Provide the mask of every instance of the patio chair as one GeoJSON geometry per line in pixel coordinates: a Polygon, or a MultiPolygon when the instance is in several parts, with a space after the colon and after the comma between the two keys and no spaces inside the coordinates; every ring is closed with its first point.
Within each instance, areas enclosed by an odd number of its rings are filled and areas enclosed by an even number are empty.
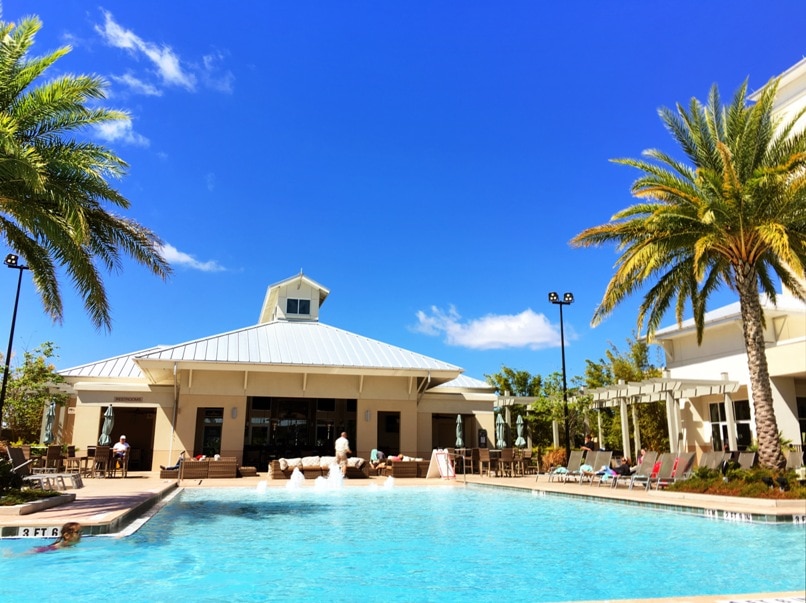
{"type": "MultiPolygon", "coordinates": [[[[556,478],[559,479],[563,479],[563,476],[572,471],[578,471],[583,459],[583,451],[579,450],[570,451],[570,455],[566,466],[554,467],[549,468],[548,474],[550,483],[556,478]]],[[[535,476],[537,481],[539,474],[535,476]]]]}
{"type": "Polygon", "coordinates": [[[804,466],[803,452],[799,450],[790,450],[786,456],[787,460],[786,467],[787,470],[794,470],[804,466]]]}
{"type": "Polygon", "coordinates": [[[486,466],[486,472],[489,477],[494,470],[497,476],[498,468],[497,459],[492,459],[489,448],[479,448],[479,472],[480,476],[484,475],[486,466]]]}
{"type": "Polygon", "coordinates": [[[739,466],[743,469],[751,469],[755,465],[756,459],[756,452],[740,452],[738,458],[738,462],[739,466]]]}
{"type": "Polygon", "coordinates": [[[502,476],[507,477],[505,476],[513,477],[515,470],[515,463],[514,448],[503,448],[501,451],[498,463],[502,476]]]}
{"type": "Polygon", "coordinates": [[[90,476],[94,478],[100,476],[101,477],[105,477],[109,474],[110,468],[110,456],[111,454],[109,446],[100,446],[100,445],[95,448],[95,454],[91,461],[90,476]]]}
{"type": "Polygon", "coordinates": [[[48,445],[45,458],[45,469],[54,471],[55,472],[60,472],[62,467],[62,449],[60,445],[48,445]]]}
{"type": "Polygon", "coordinates": [[[594,472],[598,458],[598,451],[589,450],[586,454],[584,459],[576,470],[569,470],[563,477],[563,481],[578,480],[581,484],[584,477],[590,475],[594,472]]]}
{"type": "Polygon", "coordinates": [[[21,448],[8,446],[7,453],[12,466],[12,472],[22,477],[24,485],[35,487],[42,489],[50,489],[51,482],[49,480],[50,474],[44,473],[32,473],[32,467],[33,459],[26,460],[23,452],[21,448]]]}
{"type": "Polygon", "coordinates": [[[23,478],[24,483],[34,484],[42,489],[54,489],[58,486],[61,491],[67,489],[65,478],[70,479],[74,488],[79,488],[84,486],[79,475],[75,474],[68,474],[51,471],[43,472],[38,470],[34,471],[32,467],[33,460],[25,460],[23,452],[21,448],[11,447],[7,448],[9,458],[12,464],[12,470],[23,478]]]}
{"type": "Polygon", "coordinates": [[[81,473],[81,458],[76,456],[75,446],[71,445],[67,447],[67,454],[64,458],[64,473],[81,473]]]}
{"type": "Polygon", "coordinates": [[[637,465],[635,471],[629,476],[625,476],[617,475],[614,479],[611,487],[617,487],[624,482],[631,490],[633,481],[637,476],[639,480],[647,479],[651,476],[658,454],[657,452],[651,451],[647,451],[644,455],[641,463],[637,465]]]}
{"type": "Polygon", "coordinates": [[[538,468],[534,461],[533,451],[531,447],[527,447],[522,450],[520,462],[521,462],[522,470],[523,475],[530,475],[533,473],[539,473],[538,468]]]}
{"type": "Polygon", "coordinates": [[[660,458],[658,471],[652,475],[646,482],[645,490],[650,490],[654,479],[656,489],[660,489],[672,482],[676,470],[679,462],[679,457],[674,453],[663,453],[660,458]]]}
{"type": "Polygon", "coordinates": [[[463,448],[462,451],[462,455],[463,469],[464,473],[469,474],[475,474],[476,460],[478,457],[478,450],[469,448],[463,448]]]}
{"type": "Polygon", "coordinates": [[[685,480],[690,476],[695,464],[696,456],[695,452],[685,452],[678,455],[676,467],[671,481],[674,482],[685,480]]]}
{"type": "Polygon", "coordinates": [[[109,460],[109,471],[112,477],[116,475],[119,469],[122,479],[127,477],[131,448],[126,448],[123,457],[114,457],[109,460]]]}
{"type": "Polygon", "coordinates": [[[612,451],[600,451],[596,459],[596,464],[594,467],[594,473],[589,477],[589,482],[592,486],[595,481],[601,482],[607,475],[606,470],[610,468],[612,457],[612,451]]]}

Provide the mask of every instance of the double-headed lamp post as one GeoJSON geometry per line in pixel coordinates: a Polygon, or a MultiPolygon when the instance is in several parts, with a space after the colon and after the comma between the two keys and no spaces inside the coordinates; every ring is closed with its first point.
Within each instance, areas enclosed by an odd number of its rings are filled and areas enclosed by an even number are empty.
{"type": "Polygon", "coordinates": [[[2,380],[2,389],[0,389],[0,429],[2,426],[3,407],[5,400],[8,380],[10,369],[10,364],[18,305],[23,271],[29,268],[18,263],[19,259],[17,255],[13,254],[8,254],[3,262],[10,268],[17,269],[19,273],[12,319],[7,353],[5,359],[5,368],[2,380]]]}
{"type": "Polygon", "coordinates": [[[562,360],[562,387],[564,406],[565,447],[566,449],[566,462],[570,457],[571,444],[570,442],[569,419],[568,408],[567,387],[564,342],[563,309],[563,305],[570,305],[574,300],[573,294],[569,292],[564,293],[561,300],[559,296],[556,292],[549,292],[548,297],[549,301],[554,304],[559,305],[560,309],[561,348],[562,360]]]}

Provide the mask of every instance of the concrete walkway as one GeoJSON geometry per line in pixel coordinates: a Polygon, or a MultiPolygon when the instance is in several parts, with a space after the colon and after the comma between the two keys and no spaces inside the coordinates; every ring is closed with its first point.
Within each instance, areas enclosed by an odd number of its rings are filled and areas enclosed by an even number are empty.
{"type": "MultiPolygon", "coordinates": [[[[614,503],[648,505],[709,516],[730,521],[763,521],[789,523],[806,523],[806,500],[778,500],[744,499],[639,489],[629,490],[625,487],[614,489],[605,486],[571,483],[549,482],[546,475],[508,478],[459,475],[453,480],[410,478],[395,478],[395,486],[461,487],[466,484],[488,487],[501,487],[533,490],[551,495],[578,497],[594,497],[614,503]]],[[[131,472],[127,478],[84,479],[84,488],[67,491],[76,498],[69,502],[30,514],[0,514],[0,536],[16,538],[20,529],[56,527],[70,521],[79,521],[87,532],[94,534],[118,533],[177,490],[178,485],[175,480],[160,479],[157,472],[131,472]]],[[[651,600],[656,603],[751,603],[806,603],[806,592],[790,592],[677,598],[651,600]]],[[[288,480],[268,480],[265,474],[246,478],[226,479],[182,480],[181,488],[218,487],[256,488],[264,480],[268,487],[284,487],[288,480]]],[[[344,487],[352,488],[381,483],[386,478],[372,477],[365,480],[344,480],[344,487]]],[[[635,603],[640,600],[624,600],[619,603],[635,603]]]]}

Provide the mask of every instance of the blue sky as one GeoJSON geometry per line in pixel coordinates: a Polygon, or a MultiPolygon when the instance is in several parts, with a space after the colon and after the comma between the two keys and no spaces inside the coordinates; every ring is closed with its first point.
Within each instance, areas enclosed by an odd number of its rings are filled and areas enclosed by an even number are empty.
{"type": "MultiPolygon", "coordinates": [[[[559,308],[547,302],[548,291],[573,292],[577,301],[564,309],[568,377],[583,374],[586,359],[600,359],[611,342],[623,349],[634,330],[638,297],[627,301],[596,329],[589,324],[617,259],[613,249],[573,249],[567,242],[584,228],[603,223],[632,201],[628,188],[638,173],[608,161],[617,157],[637,157],[645,148],[676,149],[657,116],[657,108],[704,97],[715,82],[728,100],[745,78],[755,90],[803,58],[806,3],[733,1],[621,2],[267,2],[111,1],[98,3],[26,0],[2,3],[5,22],[36,13],[45,24],[33,49],[37,55],[69,43],[74,49],[48,72],[98,73],[109,82],[107,106],[128,111],[132,119],[116,128],[86,134],[103,140],[131,165],[119,188],[133,203],[127,214],[161,236],[176,273],[166,284],[132,263],[106,278],[115,323],[110,334],[94,330],[68,280],[63,283],[65,314],[60,326],[46,317],[29,277],[24,279],[14,345],[15,355],[50,340],[59,345],[59,369],[163,344],[174,344],[256,324],[267,286],[302,272],[330,290],[320,321],[458,365],[479,380],[505,366],[544,375],[560,369],[559,308]]],[[[0,298],[8,330],[17,278],[8,270],[0,279],[0,298]]],[[[727,290],[712,307],[735,300],[727,290]]]]}

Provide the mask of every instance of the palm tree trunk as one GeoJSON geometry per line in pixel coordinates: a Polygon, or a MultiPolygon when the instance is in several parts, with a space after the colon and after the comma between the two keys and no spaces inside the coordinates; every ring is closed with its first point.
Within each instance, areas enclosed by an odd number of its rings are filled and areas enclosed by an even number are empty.
{"type": "Polygon", "coordinates": [[[748,366],[758,441],[759,464],[769,468],[785,468],[786,461],[781,449],[776,418],[774,411],[771,385],[769,375],[763,326],[763,313],[760,302],[754,269],[750,266],[745,265],[736,268],[736,282],[739,295],[742,324],[748,366]]]}

